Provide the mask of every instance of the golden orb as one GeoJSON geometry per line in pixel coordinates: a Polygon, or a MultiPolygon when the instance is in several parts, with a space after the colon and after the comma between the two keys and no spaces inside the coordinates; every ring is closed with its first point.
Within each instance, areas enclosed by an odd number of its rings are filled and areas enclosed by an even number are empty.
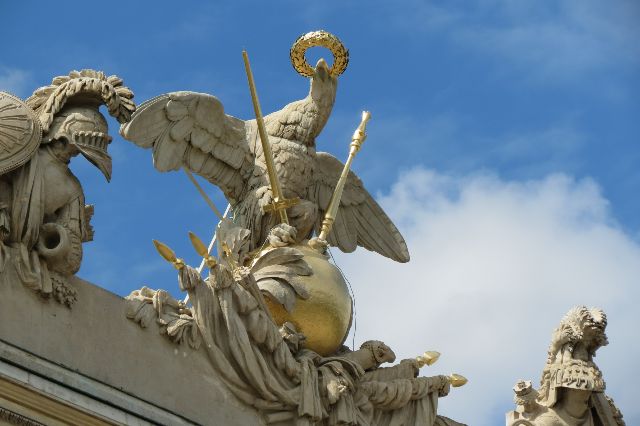
{"type": "Polygon", "coordinates": [[[279,326],[288,321],[294,324],[299,332],[306,336],[305,347],[314,351],[323,356],[330,356],[338,350],[347,337],[351,323],[352,311],[352,300],[346,283],[342,275],[336,266],[329,262],[328,257],[303,243],[293,247],[303,252],[305,261],[310,265],[313,271],[312,276],[299,276],[309,294],[307,299],[297,298],[295,305],[291,313],[287,312],[282,305],[265,296],[265,302],[275,321],[279,326]]]}

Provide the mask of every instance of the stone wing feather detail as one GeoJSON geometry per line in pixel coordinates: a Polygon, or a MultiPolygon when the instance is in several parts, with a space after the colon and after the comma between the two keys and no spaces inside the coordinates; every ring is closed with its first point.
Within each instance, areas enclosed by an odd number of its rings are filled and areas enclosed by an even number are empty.
{"type": "Polygon", "coordinates": [[[161,172],[179,169],[184,166],[221,188],[230,199],[237,199],[245,185],[246,177],[250,174],[253,161],[246,138],[245,121],[224,114],[223,104],[214,96],[194,92],[180,91],[161,95],[143,103],[132,116],[131,121],[121,126],[120,132],[124,138],[143,148],[152,148],[154,165],[161,172]]]}
{"type": "MultiPolygon", "coordinates": [[[[328,243],[333,246],[338,246],[343,252],[353,252],[358,245],[399,262],[409,262],[410,256],[404,238],[386,214],[364,187],[361,180],[352,172],[350,172],[343,193],[340,206],[331,232],[328,237],[328,243]]],[[[315,229],[319,233],[323,217],[328,207],[331,196],[344,166],[341,162],[328,153],[318,152],[314,174],[316,182],[311,191],[310,198],[318,204],[320,214],[315,229]]]]}

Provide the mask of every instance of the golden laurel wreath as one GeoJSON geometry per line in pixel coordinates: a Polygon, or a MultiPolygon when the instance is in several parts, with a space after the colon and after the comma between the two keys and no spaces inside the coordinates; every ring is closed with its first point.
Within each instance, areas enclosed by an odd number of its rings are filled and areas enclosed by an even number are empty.
{"type": "Polygon", "coordinates": [[[305,33],[295,41],[290,50],[290,56],[292,64],[296,71],[301,75],[307,77],[311,77],[314,73],[314,69],[307,61],[305,55],[306,50],[312,47],[320,46],[329,49],[333,56],[334,60],[330,70],[331,75],[335,77],[341,74],[346,70],[349,59],[349,55],[348,51],[340,40],[334,35],[322,30],[305,33]]]}

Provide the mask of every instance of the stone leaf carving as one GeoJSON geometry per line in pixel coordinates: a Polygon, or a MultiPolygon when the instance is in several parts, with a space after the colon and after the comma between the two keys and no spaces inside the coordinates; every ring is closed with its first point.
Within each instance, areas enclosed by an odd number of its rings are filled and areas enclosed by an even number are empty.
{"type": "Polygon", "coordinates": [[[308,276],[313,273],[312,268],[304,260],[304,256],[302,252],[292,247],[277,247],[259,257],[251,267],[251,271],[260,289],[281,304],[289,313],[293,310],[297,296],[303,299],[309,298],[309,292],[305,287],[304,283],[299,280],[298,276],[308,276]]]}
{"type": "Polygon", "coordinates": [[[125,123],[135,109],[133,94],[117,76],[108,76],[95,70],[82,70],[54,78],[51,84],[37,90],[25,102],[9,94],[0,91],[0,280],[6,275],[6,267],[12,267],[23,284],[45,297],[53,296],[57,301],[70,307],[77,297],[67,278],[79,270],[82,259],[82,244],[93,239],[93,229],[90,224],[93,207],[85,205],[84,191],[79,181],[71,172],[68,165],[72,158],[81,154],[105,174],[107,181],[111,175],[111,159],[106,149],[112,138],[108,135],[107,122],[97,108],[103,104],[120,123],[125,123]]]}

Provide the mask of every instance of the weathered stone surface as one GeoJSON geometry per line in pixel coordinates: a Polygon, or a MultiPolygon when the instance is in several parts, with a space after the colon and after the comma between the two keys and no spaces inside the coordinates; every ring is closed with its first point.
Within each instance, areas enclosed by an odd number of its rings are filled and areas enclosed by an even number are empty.
{"type": "MultiPolygon", "coordinates": [[[[123,392],[197,424],[220,424],[231,425],[264,424],[258,414],[241,403],[223,387],[213,372],[204,350],[194,351],[185,344],[178,346],[159,336],[159,328],[155,323],[144,329],[126,318],[124,299],[78,278],[73,278],[72,285],[76,288],[79,302],[72,309],[42,298],[22,285],[10,267],[0,288],[0,339],[13,346],[123,392]]],[[[85,384],[79,391],[103,399],[105,395],[85,384]]],[[[72,376],[54,378],[70,387],[79,386],[72,376]]],[[[117,406],[124,402],[108,401],[117,406]]]]}
{"type": "Polygon", "coordinates": [[[53,296],[58,302],[71,306],[77,299],[68,279],[79,271],[83,255],[82,244],[93,239],[93,229],[90,222],[94,211],[92,205],[85,205],[83,186],[69,168],[70,161],[81,154],[104,174],[108,181],[111,176],[112,166],[108,148],[111,138],[105,118],[99,110],[99,105],[104,105],[112,116],[122,123],[128,120],[135,109],[132,91],[123,85],[123,80],[114,75],[108,76],[98,71],[86,69],[53,78],[51,85],[39,88],[25,101],[0,91],[0,274],[9,257],[15,265],[21,282],[45,297],[53,296]]]}
{"type": "Polygon", "coordinates": [[[507,426],[589,426],[593,425],[612,426],[626,426],[622,414],[611,399],[604,393],[606,386],[601,372],[595,363],[594,358],[598,349],[608,344],[606,333],[607,316],[601,309],[578,306],[570,309],[553,333],[548,351],[548,358],[542,374],[540,389],[533,389],[531,381],[520,380],[514,387],[516,410],[507,413],[507,426]]]}

